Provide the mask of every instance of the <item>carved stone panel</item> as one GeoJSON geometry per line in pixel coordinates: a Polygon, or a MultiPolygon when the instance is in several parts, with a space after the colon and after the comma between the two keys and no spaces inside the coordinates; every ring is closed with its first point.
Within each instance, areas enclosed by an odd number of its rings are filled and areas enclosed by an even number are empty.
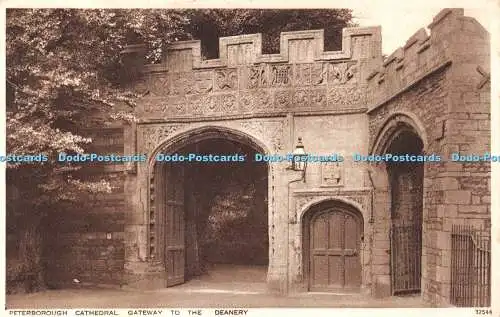
{"type": "Polygon", "coordinates": [[[361,104],[365,102],[365,93],[367,92],[361,90],[359,86],[336,86],[338,87],[331,88],[328,93],[328,100],[329,106],[334,107],[341,105],[356,105],[361,104]]]}
{"type": "Polygon", "coordinates": [[[327,80],[327,72],[328,68],[326,63],[322,63],[318,64],[316,63],[312,65],[311,72],[311,81],[313,85],[321,85],[326,84],[327,80]]]}
{"type": "Polygon", "coordinates": [[[248,77],[246,87],[251,89],[253,88],[266,87],[268,83],[267,72],[267,68],[265,64],[260,64],[262,65],[251,66],[247,68],[248,72],[248,77]]]}
{"type": "Polygon", "coordinates": [[[279,90],[275,92],[274,104],[276,109],[285,110],[290,109],[292,106],[292,97],[290,91],[286,90],[279,90]]]}
{"type": "Polygon", "coordinates": [[[287,64],[276,64],[271,66],[271,85],[274,86],[289,86],[291,83],[292,73],[291,75],[292,71],[291,65],[287,64]]]}
{"type": "Polygon", "coordinates": [[[193,82],[194,84],[194,76],[192,72],[185,72],[181,73],[174,73],[170,75],[170,80],[169,93],[173,95],[180,95],[185,96],[183,95],[195,93],[194,87],[193,82]]]}
{"type": "Polygon", "coordinates": [[[243,113],[262,112],[273,108],[273,100],[272,96],[269,91],[265,90],[257,90],[249,92],[240,92],[240,107],[243,113]]]}
{"type": "Polygon", "coordinates": [[[153,75],[148,77],[146,85],[148,90],[152,97],[153,96],[165,96],[169,94],[168,80],[167,76],[164,75],[160,76],[155,76],[153,75]]]}
{"type": "Polygon", "coordinates": [[[296,90],[293,94],[293,106],[299,108],[299,109],[307,108],[311,105],[310,100],[311,97],[310,90],[296,90]]]}
{"type": "Polygon", "coordinates": [[[193,82],[194,88],[193,86],[194,93],[200,94],[212,92],[213,90],[213,75],[214,75],[213,71],[199,71],[193,73],[194,77],[194,84],[193,82]]]}
{"type": "Polygon", "coordinates": [[[357,83],[357,76],[356,76],[358,72],[356,63],[352,62],[344,62],[342,63],[334,63],[330,64],[328,75],[328,79],[329,83],[334,85],[341,84],[347,84],[345,83],[353,84],[357,83]]]}
{"type": "Polygon", "coordinates": [[[237,69],[231,68],[229,69],[220,69],[216,71],[215,76],[215,81],[216,85],[215,86],[217,90],[228,90],[237,89],[238,79],[237,69]]]}
{"type": "Polygon", "coordinates": [[[145,126],[139,128],[139,134],[138,147],[140,153],[150,153],[153,149],[159,145],[161,141],[166,139],[173,134],[182,127],[182,124],[171,124],[169,125],[165,125],[145,126]]]}
{"type": "Polygon", "coordinates": [[[294,67],[295,67],[294,76],[294,86],[298,87],[311,85],[311,72],[312,64],[295,64],[294,67]]]}
{"type": "Polygon", "coordinates": [[[314,109],[321,109],[326,108],[327,104],[327,98],[326,89],[314,89],[310,91],[310,97],[311,107],[314,109]]]}
{"type": "Polygon", "coordinates": [[[256,137],[261,140],[267,140],[267,141],[271,148],[275,153],[279,153],[281,151],[285,148],[284,143],[284,133],[286,126],[287,121],[285,120],[259,121],[251,120],[249,121],[242,121],[240,125],[243,130],[256,137]]]}
{"type": "Polygon", "coordinates": [[[203,94],[196,94],[198,95],[194,95],[187,97],[191,115],[203,115],[206,111],[207,113],[207,109],[213,109],[213,99],[211,95],[203,94]]]}
{"type": "Polygon", "coordinates": [[[236,96],[232,94],[222,94],[214,96],[213,106],[214,104],[214,113],[221,114],[225,114],[234,113],[238,111],[238,105],[236,96]]]}
{"type": "Polygon", "coordinates": [[[343,186],[343,165],[338,162],[323,162],[321,165],[321,186],[343,186]]]}

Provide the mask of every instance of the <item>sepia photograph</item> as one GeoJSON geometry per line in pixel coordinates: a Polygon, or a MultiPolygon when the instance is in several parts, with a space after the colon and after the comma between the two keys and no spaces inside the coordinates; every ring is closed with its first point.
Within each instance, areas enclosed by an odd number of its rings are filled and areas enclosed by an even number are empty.
{"type": "Polygon", "coordinates": [[[500,163],[500,153],[493,153],[491,139],[491,30],[486,9],[439,8],[372,10],[368,7],[319,9],[131,8],[5,8],[5,152],[0,154],[5,171],[5,309],[12,313],[30,310],[32,315],[66,313],[69,308],[75,315],[248,315],[251,308],[434,308],[475,307],[477,314],[492,314],[491,165],[500,163]],[[207,312],[192,310],[187,314],[174,313],[181,308],[212,308],[207,312]]]}

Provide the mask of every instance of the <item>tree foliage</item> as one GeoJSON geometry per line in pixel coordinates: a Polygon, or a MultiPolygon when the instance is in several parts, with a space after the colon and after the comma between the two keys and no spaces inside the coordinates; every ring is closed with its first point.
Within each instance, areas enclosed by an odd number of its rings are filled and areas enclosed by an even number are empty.
{"type": "Polygon", "coordinates": [[[188,31],[194,38],[202,40],[202,48],[207,58],[216,58],[218,54],[218,37],[257,33],[263,33],[263,53],[279,53],[279,38],[281,32],[302,30],[325,29],[325,50],[341,50],[341,36],[342,28],[355,25],[351,22],[353,17],[351,10],[347,9],[298,9],[290,10],[276,9],[272,10],[254,9],[241,10],[237,9],[209,9],[205,10],[191,10],[187,12],[191,22],[188,26],[188,31]]]}

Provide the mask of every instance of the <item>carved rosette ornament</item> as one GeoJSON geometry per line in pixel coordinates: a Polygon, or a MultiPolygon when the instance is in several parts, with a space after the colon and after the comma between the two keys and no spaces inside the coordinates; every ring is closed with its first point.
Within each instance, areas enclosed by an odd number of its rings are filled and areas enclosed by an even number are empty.
{"type": "Polygon", "coordinates": [[[306,108],[310,106],[310,91],[308,90],[296,90],[293,95],[293,104],[295,107],[302,108],[306,108]]]}
{"type": "Polygon", "coordinates": [[[281,90],[275,92],[275,97],[274,101],[275,103],[275,108],[280,109],[286,110],[291,108],[292,101],[292,97],[289,91],[281,91],[281,90]]]}

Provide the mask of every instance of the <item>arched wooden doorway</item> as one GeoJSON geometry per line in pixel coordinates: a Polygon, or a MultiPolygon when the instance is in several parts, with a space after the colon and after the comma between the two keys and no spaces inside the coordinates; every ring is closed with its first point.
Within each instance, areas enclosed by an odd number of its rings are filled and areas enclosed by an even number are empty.
{"type": "MultiPolygon", "coordinates": [[[[256,153],[265,153],[263,149],[257,145],[248,137],[214,128],[205,130],[161,150],[164,155],[177,155],[187,157],[193,154],[204,158],[211,157],[219,157],[218,161],[209,161],[203,159],[192,161],[166,161],[153,163],[150,178],[150,257],[166,268],[166,287],[178,285],[192,279],[210,275],[217,269],[217,275],[224,279],[237,270],[232,267],[252,267],[250,272],[256,274],[256,278],[265,283],[269,259],[268,214],[267,200],[269,164],[252,161],[256,153]],[[219,161],[221,157],[236,159],[219,161]],[[244,161],[240,161],[241,156],[247,157],[244,161]]],[[[235,276],[236,282],[240,276],[235,276]]]]}
{"type": "Polygon", "coordinates": [[[359,290],[362,282],[361,249],[361,243],[363,239],[363,224],[362,215],[354,208],[344,203],[333,201],[327,201],[314,206],[308,211],[304,220],[304,267],[308,291],[359,290]]]}

